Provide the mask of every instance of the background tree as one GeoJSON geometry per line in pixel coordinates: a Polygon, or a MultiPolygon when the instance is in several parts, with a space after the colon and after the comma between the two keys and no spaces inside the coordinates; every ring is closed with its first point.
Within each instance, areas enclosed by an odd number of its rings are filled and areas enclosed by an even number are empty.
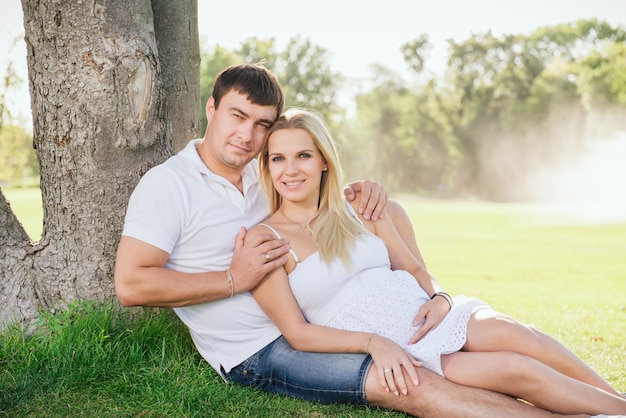
{"type": "Polygon", "coordinates": [[[9,111],[7,104],[7,94],[11,89],[13,87],[21,82],[15,71],[13,67],[13,63],[9,62],[0,83],[0,130],[4,122],[10,116],[9,111]]]}
{"type": "Polygon", "coordinates": [[[202,134],[206,131],[207,122],[205,108],[207,101],[212,94],[215,78],[223,69],[231,65],[244,63],[243,57],[235,52],[224,48],[218,45],[211,47],[203,47],[207,50],[202,52],[202,56],[200,70],[200,90],[201,126],[200,133],[202,134]]]}
{"type": "Polygon", "coordinates": [[[426,59],[426,53],[433,47],[429,42],[429,38],[427,34],[422,34],[414,39],[403,44],[400,48],[404,59],[414,73],[420,74],[423,71],[426,59]]]}
{"type": "Polygon", "coordinates": [[[32,148],[33,144],[32,135],[23,128],[19,126],[11,124],[5,124],[0,130],[0,162],[0,184],[5,183],[20,183],[26,181],[30,183],[39,178],[39,171],[35,153],[32,148]]]}
{"type": "Polygon", "coordinates": [[[197,136],[188,126],[199,126],[188,113],[197,114],[199,106],[189,107],[187,96],[199,98],[198,67],[196,4],[193,0],[178,1],[174,7],[166,1],[128,0],[108,0],[96,3],[49,0],[33,1],[23,0],[25,30],[33,122],[33,137],[41,172],[41,186],[44,218],[43,235],[40,242],[32,244],[11,210],[4,196],[0,196],[0,322],[15,320],[27,321],[36,317],[38,309],[79,298],[97,300],[109,299],[114,294],[112,277],[114,256],[129,195],[141,175],[148,169],[172,154],[172,137],[197,136]],[[162,31],[171,34],[173,26],[186,29],[176,36],[161,36],[162,31]],[[173,120],[185,121],[179,132],[173,133],[173,120]]]}
{"type": "Polygon", "coordinates": [[[286,106],[303,106],[318,110],[330,124],[334,121],[337,109],[336,104],[336,93],[342,81],[342,77],[330,69],[330,56],[327,50],[316,45],[308,39],[297,36],[291,38],[282,54],[276,69],[278,77],[285,91],[286,106]]]}
{"type": "Polygon", "coordinates": [[[32,180],[39,177],[38,165],[33,151],[32,136],[26,130],[21,127],[11,123],[11,116],[7,100],[12,89],[23,82],[16,72],[12,61],[9,62],[0,83],[0,184],[21,182],[26,179],[32,180]]]}
{"type": "Polygon", "coordinates": [[[410,86],[396,73],[379,65],[373,68],[370,87],[358,96],[354,120],[343,122],[341,136],[343,147],[349,157],[344,159],[350,178],[369,176],[380,180],[393,189],[413,192],[471,194],[487,199],[514,200],[535,198],[529,174],[537,170],[559,164],[583,153],[594,138],[609,137],[624,126],[624,104],[626,52],[624,28],[611,26],[595,19],[540,28],[528,34],[507,34],[496,36],[490,32],[475,34],[460,42],[450,40],[448,65],[444,75],[423,74],[429,45],[427,35],[421,35],[401,46],[401,54],[418,81],[410,86]]]}
{"type": "MultiPolygon", "coordinates": [[[[212,93],[213,81],[219,72],[229,65],[244,63],[256,63],[261,62],[274,73],[281,83],[285,93],[286,107],[299,106],[306,106],[316,110],[322,114],[330,124],[337,122],[338,117],[343,114],[336,102],[336,93],[340,88],[343,78],[340,74],[334,73],[330,68],[330,57],[328,51],[315,44],[308,39],[297,36],[290,39],[284,50],[279,50],[273,38],[267,39],[247,38],[237,50],[227,50],[218,45],[203,47],[207,50],[202,56],[201,77],[201,99],[204,104],[212,93]]],[[[203,123],[203,130],[206,125],[205,117],[203,123]]]]}
{"type": "MultiPolygon", "coordinates": [[[[538,168],[556,164],[562,159],[584,151],[585,143],[600,132],[591,133],[590,128],[597,125],[594,114],[607,115],[616,113],[607,111],[606,103],[617,104],[621,84],[618,77],[609,76],[622,65],[619,57],[623,54],[624,28],[614,28],[604,22],[591,19],[571,23],[541,28],[527,35],[505,35],[497,37],[490,33],[476,34],[461,42],[449,41],[450,53],[444,84],[447,98],[433,105],[439,109],[434,114],[446,115],[460,158],[451,162],[449,181],[457,189],[491,199],[516,199],[532,197],[519,187],[528,177],[528,173],[538,168]],[[604,105],[590,104],[589,97],[599,97],[604,105]]],[[[600,134],[605,136],[615,131],[617,124],[600,124],[609,127],[600,134]]]]}

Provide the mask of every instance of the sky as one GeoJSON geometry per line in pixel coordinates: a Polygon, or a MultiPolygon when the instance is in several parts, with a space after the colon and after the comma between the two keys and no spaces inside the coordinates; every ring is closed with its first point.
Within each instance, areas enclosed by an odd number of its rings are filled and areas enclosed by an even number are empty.
{"type": "Polygon", "coordinates": [[[237,0],[235,9],[225,1],[205,1],[199,0],[199,32],[207,36],[208,44],[218,44],[224,47],[235,48],[241,40],[251,37],[266,38],[274,37],[279,44],[285,44],[290,37],[298,34],[309,38],[315,43],[332,52],[332,69],[351,77],[367,77],[370,63],[377,62],[401,72],[406,69],[399,49],[402,44],[426,32],[434,46],[430,59],[431,69],[441,69],[445,66],[447,38],[462,41],[474,33],[482,33],[490,30],[496,35],[507,33],[528,33],[539,27],[573,21],[583,18],[597,17],[615,25],[626,23],[626,1],[620,0],[389,0],[382,1],[362,0],[319,0],[306,2],[297,0],[269,0],[270,7],[263,9],[258,6],[259,2],[251,0],[237,0]]]}
{"type": "MultiPolygon", "coordinates": [[[[409,76],[400,52],[400,46],[424,33],[428,34],[433,47],[427,61],[427,69],[437,72],[444,68],[447,52],[446,39],[461,41],[476,33],[482,33],[490,30],[496,35],[507,33],[528,33],[539,27],[594,17],[608,21],[612,25],[626,25],[626,0],[395,0],[376,1],[370,0],[317,0],[313,1],[287,0],[239,0],[235,1],[213,0],[198,0],[199,32],[208,45],[218,45],[230,49],[236,49],[242,41],[251,37],[275,39],[281,50],[292,36],[301,35],[330,52],[332,70],[356,80],[368,77],[370,63],[380,63],[404,76],[409,76]]],[[[23,21],[20,0],[4,0],[0,18],[0,76],[4,75],[9,59],[24,82],[21,87],[11,92],[8,105],[14,115],[28,126],[30,118],[25,51],[23,40],[23,21]]]]}

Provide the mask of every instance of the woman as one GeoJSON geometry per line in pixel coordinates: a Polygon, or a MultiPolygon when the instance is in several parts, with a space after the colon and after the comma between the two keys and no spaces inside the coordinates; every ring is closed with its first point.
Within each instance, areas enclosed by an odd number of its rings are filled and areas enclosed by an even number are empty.
{"type": "Polygon", "coordinates": [[[359,218],[353,208],[344,202],[341,191],[341,169],[335,145],[322,119],[310,111],[294,109],[279,118],[269,131],[259,162],[261,180],[269,196],[272,216],[249,231],[248,238],[270,229],[278,236],[289,239],[292,250],[290,259],[285,266],[273,271],[251,293],[294,348],[306,351],[335,352],[366,352],[372,355],[386,390],[407,392],[403,372],[416,384],[416,374],[409,371],[419,362],[457,383],[498,391],[521,398],[543,409],[566,414],[626,414],[626,399],[612,388],[581,360],[553,338],[494,311],[478,299],[459,297],[452,299],[443,292],[435,279],[404,244],[392,221],[387,217],[374,223],[359,218]]]}

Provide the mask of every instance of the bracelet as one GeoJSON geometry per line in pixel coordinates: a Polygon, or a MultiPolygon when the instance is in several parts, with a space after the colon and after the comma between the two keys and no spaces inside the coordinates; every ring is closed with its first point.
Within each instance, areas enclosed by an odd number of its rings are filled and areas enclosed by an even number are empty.
{"type": "Polygon", "coordinates": [[[371,340],[375,334],[373,333],[371,333],[368,338],[366,344],[366,353],[369,354],[370,354],[369,351],[369,345],[371,340]]]}
{"type": "Polygon", "coordinates": [[[234,285],[233,278],[229,269],[227,269],[227,281],[230,285],[231,287],[231,291],[230,298],[232,298],[234,294],[234,285]]]}
{"type": "Polygon", "coordinates": [[[448,303],[450,307],[451,310],[453,306],[453,301],[449,294],[448,294],[445,292],[437,292],[432,295],[431,300],[438,296],[443,297],[448,303]]]}

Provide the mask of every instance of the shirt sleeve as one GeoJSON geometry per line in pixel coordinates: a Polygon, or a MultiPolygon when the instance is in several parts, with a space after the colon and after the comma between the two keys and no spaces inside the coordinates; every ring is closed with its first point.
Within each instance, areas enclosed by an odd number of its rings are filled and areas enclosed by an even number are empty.
{"type": "Polygon", "coordinates": [[[184,222],[185,214],[184,200],[180,195],[181,191],[177,184],[176,176],[172,171],[161,165],[148,171],[141,179],[132,194],[129,201],[122,235],[138,239],[156,247],[170,254],[179,239],[184,222]]]}

